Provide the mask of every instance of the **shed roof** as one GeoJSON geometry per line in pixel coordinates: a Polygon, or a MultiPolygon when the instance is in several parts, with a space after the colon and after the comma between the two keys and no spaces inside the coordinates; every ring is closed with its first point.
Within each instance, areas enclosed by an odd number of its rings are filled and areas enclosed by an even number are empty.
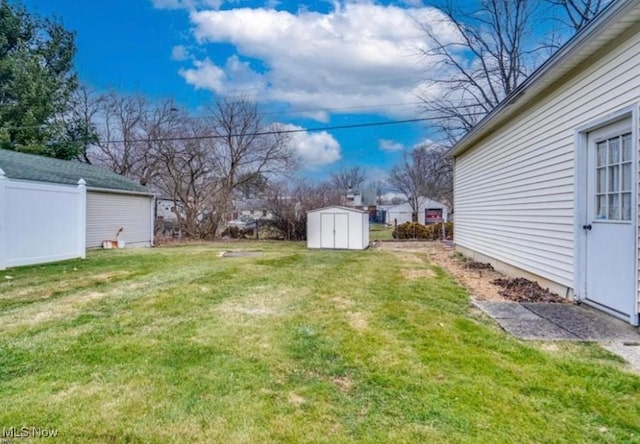
{"type": "Polygon", "coordinates": [[[355,208],[346,207],[335,205],[331,206],[310,210],[306,212],[309,213],[321,211],[331,209],[336,209],[362,214],[368,214],[368,212],[364,210],[355,209],[355,208]]]}
{"type": "Polygon", "coordinates": [[[640,21],[640,0],[615,0],[535,71],[494,109],[488,114],[465,135],[456,144],[449,152],[448,156],[458,156],[475,146],[478,142],[489,135],[512,117],[523,110],[545,90],[562,81],[581,64],[587,62],[594,54],[635,25],[640,21]]]}
{"type": "Polygon", "coordinates": [[[69,161],[0,149],[0,168],[8,179],[34,181],[61,184],[76,185],[80,179],[84,179],[88,188],[151,194],[149,190],[133,181],[104,168],[75,161],[69,161]]]}

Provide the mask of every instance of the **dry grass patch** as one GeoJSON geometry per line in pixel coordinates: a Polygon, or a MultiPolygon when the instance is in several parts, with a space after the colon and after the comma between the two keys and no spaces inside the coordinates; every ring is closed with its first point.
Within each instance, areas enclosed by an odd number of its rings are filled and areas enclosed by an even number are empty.
{"type": "Polygon", "coordinates": [[[434,271],[430,269],[403,269],[403,275],[406,279],[410,280],[423,279],[430,279],[435,277],[436,275],[434,271]]]}
{"type": "Polygon", "coordinates": [[[349,321],[349,325],[355,330],[360,332],[366,330],[369,325],[366,313],[360,312],[347,312],[347,316],[349,321]]]}
{"type": "Polygon", "coordinates": [[[343,309],[347,309],[353,306],[354,305],[354,301],[346,297],[338,296],[337,296],[330,299],[335,305],[336,308],[343,309]]]}
{"type": "Polygon", "coordinates": [[[454,253],[454,249],[439,242],[422,241],[424,242],[387,242],[381,243],[376,247],[385,251],[390,251],[397,255],[399,251],[405,251],[405,254],[421,254],[428,258],[429,261],[444,269],[453,276],[466,288],[475,299],[482,300],[505,301],[505,298],[499,294],[500,287],[492,283],[493,280],[503,277],[502,274],[493,270],[481,269],[469,269],[454,253]]]}

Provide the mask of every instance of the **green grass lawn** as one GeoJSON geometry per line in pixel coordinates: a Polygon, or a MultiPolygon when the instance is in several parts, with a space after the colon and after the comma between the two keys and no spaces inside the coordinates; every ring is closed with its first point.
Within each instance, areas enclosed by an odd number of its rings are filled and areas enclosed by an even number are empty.
{"type": "Polygon", "coordinates": [[[224,443],[308,442],[453,443],[640,442],[640,377],[624,372],[620,360],[593,344],[529,343],[513,339],[471,309],[467,292],[421,255],[397,257],[389,251],[308,251],[298,243],[233,243],[132,250],[93,251],[86,260],[0,271],[0,428],[38,427],[58,430],[57,442],[224,443]],[[220,251],[231,248],[263,251],[261,257],[220,258],[220,251]]]}
{"type": "Polygon", "coordinates": [[[392,234],[394,229],[394,226],[387,226],[383,224],[370,224],[370,241],[383,240],[392,240],[393,238],[392,234]]]}

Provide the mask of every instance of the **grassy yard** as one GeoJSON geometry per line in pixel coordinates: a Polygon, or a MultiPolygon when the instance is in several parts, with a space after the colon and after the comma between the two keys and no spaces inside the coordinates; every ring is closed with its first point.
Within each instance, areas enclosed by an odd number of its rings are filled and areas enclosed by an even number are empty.
{"type": "Polygon", "coordinates": [[[394,228],[393,226],[387,226],[383,224],[370,224],[370,241],[383,240],[389,240],[394,239],[392,235],[394,228]]]}
{"type": "Polygon", "coordinates": [[[445,443],[640,442],[640,378],[622,371],[620,361],[594,344],[526,343],[512,339],[470,308],[467,293],[421,255],[378,251],[352,252],[307,251],[301,243],[237,243],[171,247],[157,249],[91,252],[87,260],[0,271],[0,427],[34,427],[58,430],[57,442],[223,442],[227,443],[316,442],[445,443]],[[219,257],[221,251],[232,248],[262,251],[261,257],[219,257]]]}

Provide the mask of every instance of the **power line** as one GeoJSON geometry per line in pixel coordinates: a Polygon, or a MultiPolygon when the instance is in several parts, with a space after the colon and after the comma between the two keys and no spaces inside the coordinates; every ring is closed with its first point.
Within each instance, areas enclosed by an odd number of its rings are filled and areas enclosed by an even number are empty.
{"type": "Polygon", "coordinates": [[[355,124],[309,128],[274,130],[263,131],[250,133],[230,134],[226,134],[222,135],[218,134],[210,135],[186,136],[160,137],[152,138],[100,141],[98,143],[108,144],[121,143],[153,142],[176,141],[206,140],[211,139],[217,139],[231,137],[256,136],[297,133],[340,130],[396,125],[421,122],[435,120],[434,118],[418,118],[414,119],[397,120],[382,122],[370,122],[355,124]]]}
{"type": "Polygon", "coordinates": [[[278,111],[269,111],[260,113],[263,115],[283,115],[298,114],[318,112],[326,112],[330,113],[348,110],[369,109],[377,109],[391,107],[416,106],[425,102],[420,101],[415,102],[392,103],[369,105],[365,105],[345,107],[322,108],[298,109],[278,111]]]}

